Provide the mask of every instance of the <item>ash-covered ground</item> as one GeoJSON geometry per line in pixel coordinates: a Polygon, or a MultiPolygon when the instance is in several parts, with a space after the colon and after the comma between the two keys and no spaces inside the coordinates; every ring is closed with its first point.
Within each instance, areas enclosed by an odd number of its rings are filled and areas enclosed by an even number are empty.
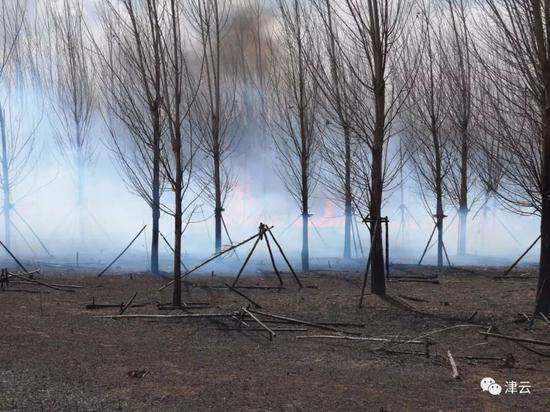
{"type": "MultiPolygon", "coordinates": [[[[171,288],[158,292],[165,280],[135,273],[117,273],[99,277],[48,270],[35,278],[47,284],[82,286],[65,292],[31,283],[13,283],[0,296],[0,410],[434,410],[550,410],[550,347],[483,336],[480,331],[550,342],[550,323],[538,318],[530,328],[536,283],[534,270],[519,269],[506,279],[493,279],[503,272],[500,268],[443,269],[435,282],[388,281],[388,300],[367,294],[365,307],[358,309],[362,273],[358,271],[327,271],[299,275],[305,287],[300,290],[289,274],[283,274],[285,289],[238,289],[263,307],[260,311],[315,323],[327,322],[365,324],[361,327],[331,326],[346,333],[298,324],[277,323],[273,318],[261,317],[276,334],[271,341],[268,332],[247,316],[243,325],[230,318],[195,318],[113,319],[97,317],[120,313],[119,304],[138,294],[124,315],[146,314],[237,313],[243,308],[255,309],[246,299],[220,286],[233,278],[193,276],[183,290],[185,303],[208,303],[207,307],[160,311],[157,304],[171,301],[171,288]],[[500,397],[481,390],[480,380],[489,376],[503,387],[500,397]],[[504,393],[508,382],[529,382],[529,393],[504,393]],[[311,335],[375,337],[390,340],[368,341],[316,338],[311,335]],[[460,377],[453,379],[448,350],[455,360],[460,377]],[[429,341],[427,357],[425,344],[401,343],[405,340],[429,341]],[[86,309],[91,304],[113,304],[108,308],[86,309]]],[[[439,273],[435,268],[392,266],[392,276],[433,276],[439,273]]],[[[269,274],[242,278],[241,285],[278,286],[277,277],[269,274]]]]}

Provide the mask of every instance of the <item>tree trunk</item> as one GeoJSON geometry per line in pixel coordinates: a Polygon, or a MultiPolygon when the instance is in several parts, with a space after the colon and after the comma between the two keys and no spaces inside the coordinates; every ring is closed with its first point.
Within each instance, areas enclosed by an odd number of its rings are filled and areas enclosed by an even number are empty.
{"type": "Polygon", "coordinates": [[[436,218],[437,232],[437,266],[441,268],[443,265],[443,214],[442,199],[440,194],[438,194],[437,203],[437,214],[436,218]]]}
{"type": "Polygon", "coordinates": [[[174,247],[174,273],[173,306],[181,306],[182,301],[181,298],[181,249],[182,227],[182,190],[181,159],[181,155],[176,154],[176,167],[177,175],[174,189],[175,195],[175,213],[174,220],[175,218],[174,234],[175,238],[174,247]]]}
{"type": "MultiPolygon", "coordinates": [[[[77,140],[78,144],[76,156],[76,195],[77,219],[78,243],[79,247],[83,246],[85,234],[83,212],[84,214],[84,172],[83,149],[80,145],[81,138],[80,137],[80,132],[77,131],[77,140]]],[[[77,127],[78,130],[78,124],[77,127]]]]}
{"type": "Polygon", "coordinates": [[[159,273],[159,259],[158,255],[159,237],[160,204],[160,119],[157,117],[155,121],[154,131],[155,135],[154,139],[153,158],[153,170],[152,193],[152,202],[151,206],[152,210],[152,229],[151,252],[151,271],[154,275],[159,273]]]}
{"type": "Polygon", "coordinates": [[[545,91],[543,105],[543,122],[542,128],[543,137],[542,192],[541,223],[541,244],[540,257],[539,276],[537,290],[536,313],[542,312],[543,314],[548,315],[550,311],[550,68],[548,64],[544,67],[545,91]]]}
{"type": "Polygon", "coordinates": [[[302,213],[302,247],[301,258],[302,272],[309,272],[309,255],[308,232],[308,226],[309,216],[307,212],[302,213]]]}
{"type": "Polygon", "coordinates": [[[437,266],[441,268],[443,265],[443,221],[444,217],[443,202],[443,184],[441,152],[439,137],[435,120],[434,118],[432,121],[432,136],[434,145],[435,157],[435,174],[434,178],[435,182],[436,206],[437,245],[437,266]]]}
{"type": "Polygon", "coordinates": [[[5,117],[3,108],[0,108],[0,124],[2,144],[2,183],[4,200],[3,198],[3,207],[5,231],[5,236],[4,241],[9,249],[11,246],[11,220],[10,216],[11,210],[11,204],[10,195],[11,195],[9,179],[9,166],[8,153],[5,117]]]}
{"type": "MultiPolygon", "coordinates": [[[[370,218],[374,220],[371,224],[371,267],[372,271],[371,282],[371,289],[374,294],[380,295],[384,295],[386,290],[385,279],[385,270],[383,248],[381,213],[384,180],[383,171],[383,156],[386,114],[385,109],[385,86],[384,65],[383,61],[384,55],[382,44],[380,39],[381,33],[377,32],[372,36],[374,39],[374,56],[375,76],[373,80],[373,86],[375,113],[375,120],[373,134],[371,177],[370,210],[370,218]]],[[[372,4],[374,8],[373,12],[378,13],[377,8],[377,1],[372,4]]]]}
{"type": "Polygon", "coordinates": [[[351,260],[351,236],[352,214],[352,205],[351,170],[351,141],[348,127],[344,127],[345,153],[345,181],[344,192],[345,202],[345,216],[344,239],[344,254],[343,256],[344,260],[351,260]]]}
{"type": "MultiPolygon", "coordinates": [[[[371,289],[374,294],[381,295],[385,295],[385,270],[383,250],[381,211],[383,184],[382,169],[383,153],[381,145],[380,145],[372,151],[372,166],[371,170],[372,188],[370,203],[369,217],[374,220],[371,223],[371,270],[372,274],[371,279],[371,289]]],[[[380,142],[380,133],[377,140],[380,142]]]]}
{"type": "Polygon", "coordinates": [[[220,157],[219,144],[215,143],[214,152],[214,175],[215,205],[215,252],[220,253],[222,249],[222,218],[223,208],[222,204],[221,181],[221,164],[220,157]]]}
{"type": "Polygon", "coordinates": [[[466,254],[467,224],[467,217],[469,211],[467,207],[463,207],[461,206],[458,212],[459,222],[458,245],[457,251],[459,256],[465,256],[466,254]]]}
{"type": "Polygon", "coordinates": [[[352,218],[353,218],[351,205],[346,203],[345,210],[344,238],[344,248],[343,259],[348,261],[351,260],[351,236],[352,218]]]}
{"type": "Polygon", "coordinates": [[[465,256],[467,252],[467,217],[469,212],[468,205],[468,143],[467,130],[465,127],[462,133],[461,164],[460,170],[461,178],[459,200],[459,222],[458,245],[458,249],[457,251],[459,256],[465,256]]]}

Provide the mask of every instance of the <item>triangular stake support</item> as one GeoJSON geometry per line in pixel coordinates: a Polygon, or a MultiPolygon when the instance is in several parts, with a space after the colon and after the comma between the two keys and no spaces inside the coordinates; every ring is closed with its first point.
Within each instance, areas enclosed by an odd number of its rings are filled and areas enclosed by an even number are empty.
{"type": "MultiPolygon", "coordinates": [[[[275,263],[272,251],[271,246],[267,237],[269,235],[275,244],[293,276],[300,288],[304,288],[302,284],[279,243],[271,231],[272,227],[269,226],[263,223],[260,223],[258,233],[212,256],[190,270],[180,276],[180,278],[184,278],[190,275],[201,267],[225,254],[230,252],[239,247],[254,240],[255,241],[253,246],[246,258],[232,286],[234,288],[258,244],[260,240],[265,240],[267,245],[273,267],[281,285],[284,284],[275,263]]],[[[159,288],[159,292],[163,290],[174,283],[174,279],[159,288]]]]}
{"type": "Polygon", "coordinates": [[[271,263],[275,273],[279,281],[280,286],[283,286],[283,280],[277,267],[275,261],[268,235],[269,235],[275,244],[293,276],[300,288],[304,287],[303,286],[286,256],[281,246],[271,231],[272,227],[269,226],[263,223],[260,223],[256,240],[239,271],[232,285],[233,289],[236,286],[245,268],[257,247],[258,243],[263,240],[265,240],[271,263]]]}

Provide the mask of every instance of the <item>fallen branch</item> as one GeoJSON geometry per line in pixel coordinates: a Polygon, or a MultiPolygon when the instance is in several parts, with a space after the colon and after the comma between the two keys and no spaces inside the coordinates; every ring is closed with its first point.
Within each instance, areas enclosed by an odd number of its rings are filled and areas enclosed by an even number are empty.
{"type": "Polygon", "coordinates": [[[455,361],[449,349],[447,352],[447,356],[451,366],[452,370],[452,378],[455,379],[459,379],[460,377],[455,361]]]}
{"type": "Polygon", "coordinates": [[[243,307],[241,309],[244,313],[248,314],[251,318],[263,328],[268,331],[271,341],[275,336],[275,332],[266,325],[257,317],[247,309],[243,307]]]}
{"type": "Polygon", "coordinates": [[[388,278],[397,280],[404,279],[423,280],[434,280],[438,278],[438,275],[423,276],[419,276],[415,275],[416,276],[410,275],[392,275],[388,278]]]}
{"type": "MultiPolygon", "coordinates": [[[[78,289],[83,287],[81,286],[72,285],[58,284],[53,283],[49,285],[62,288],[73,289],[78,289]]],[[[32,282],[33,278],[29,278],[28,280],[12,281],[11,284],[34,284],[34,282],[32,282]]]]}
{"type": "Polygon", "coordinates": [[[420,302],[429,303],[429,301],[424,299],[414,297],[410,296],[404,295],[399,294],[398,296],[404,299],[409,300],[416,302],[420,302]]]}
{"type": "MultiPolygon", "coordinates": [[[[477,328],[484,327],[479,325],[465,324],[458,324],[460,325],[456,325],[444,328],[431,331],[413,338],[413,340],[417,340],[424,339],[430,336],[441,333],[451,330],[461,328],[469,328],[473,327],[477,328]]],[[[404,342],[407,343],[409,342],[404,342]]]]}
{"type": "MultiPolygon", "coordinates": [[[[335,322],[317,322],[317,324],[325,326],[346,327],[351,327],[362,328],[366,327],[364,323],[357,323],[335,322]]],[[[289,323],[288,321],[273,319],[268,319],[263,321],[266,323],[286,324],[289,323]]]]}
{"type": "Polygon", "coordinates": [[[438,284],[440,283],[439,280],[419,279],[406,279],[402,278],[398,279],[394,279],[392,276],[391,278],[386,281],[389,282],[410,282],[423,283],[438,284]]]}
{"type": "MultiPolygon", "coordinates": [[[[85,306],[85,309],[90,310],[95,310],[111,308],[119,308],[122,306],[119,304],[99,304],[93,303],[85,306]]],[[[138,303],[130,305],[131,308],[135,308],[148,306],[152,304],[150,303],[138,303]]]]}
{"type": "Polygon", "coordinates": [[[419,344],[423,345],[426,342],[417,340],[402,340],[390,338],[372,337],[353,336],[333,335],[305,335],[301,336],[297,336],[296,339],[336,339],[343,340],[362,341],[385,342],[404,343],[415,344],[419,344]]]}
{"type": "Polygon", "coordinates": [[[523,344],[519,342],[515,342],[517,345],[530,352],[534,353],[538,355],[546,358],[550,358],[550,353],[545,353],[538,351],[523,344]]]}
{"type": "Polygon", "coordinates": [[[27,293],[38,294],[43,293],[48,294],[51,292],[46,292],[39,290],[35,290],[17,289],[0,289],[0,293],[9,292],[16,292],[27,293]]]}
{"type": "Polygon", "coordinates": [[[359,335],[359,333],[355,332],[344,331],[336,328],[324,325],[323,324],[296,319],[285,316],[277,315],[261,311],[254,310],[250,309],[250,312],[267,317],[275,319],[282,320],[286,321],[290,323],[300,324],[334,332],[351,334],[355,335],[359,335]]]}
{"type": "Polygon", "coordinates": [[[231,318],[235,316],[234,314],[222,313],[208,313],[206,314],[172,314],[166,315],[144,314],[120,315],[108,315],[94,316],[94,318],[125,319],[158,319],[181,318],[231,318]]]}
{"type": "Polygon", "coordinates": [[[21,279],[25,281],[47,287],[55,290],[67,292],[74,292],[74,290],[69,289],[65,289],[42,282],[35,279],[27,278],[26,277],[15,274],[11,274],[11,276],[21,279]]]}
{"type": "MultiPolygon", "coordinates": [[[[29,276],[31,279],[34,274],[40,274],[41,270],[39,269],[37,269],[29,272],[25,271],[17,273],[15,274],[22,276],[29,276]]],[[[10,276],[14,274],[10,272],[9,272],[8,273],[10,276]]]]}
{"type": "Polygon", "coordinates": [[[208,303],[202,303],[186,302],[182,302],[181,306],[174,306],[170,304],[166,305],[157,305],[157,309],[160,310],[179,310],[200,309],[204,309],[209,308],[212,306],[208,303]]]}
{"type": "MultiPolygon", "coordinates": [[[[251,331],[253,332],[260,331],[264,332],[266,330],[263,328],[235,328],[221,327],[217,329],[219,330],[228,331],[251,331]]],[[[305,328],[271,328],[272,331],[277,332],[306,332],[309,330],[305,328]]]]}
{"type": "Polygon", "coordinates": [[[544,346],[549,346],[550,348],[550,342],[525,338],[516,337],[505,335],[487,332],[479,332],[480,334],[485,336],[488,337],[492,337],[500,339],[512,341],[517,342],[529,343],[544,346]]]}

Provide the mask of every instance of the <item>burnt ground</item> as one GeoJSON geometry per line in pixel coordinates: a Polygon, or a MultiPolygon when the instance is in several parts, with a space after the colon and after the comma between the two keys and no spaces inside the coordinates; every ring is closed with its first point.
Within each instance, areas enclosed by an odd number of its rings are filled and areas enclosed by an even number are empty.
{"type": "MultiPolygon", "coordinates": [[[[357,309],[361,282],[359,273],[320,272],[300,276],[307,287],[299,291],[286,275],[284,290],[242,290],[270,312],[312,321],[360,322],[366,327],[345,329],[373,337],[398,336],[412,338],[457,325],[485,325],[481,327],[458,327],[430,335],[433,344],[426,358],[424,345],[336,340],[298,339],[297,335],[336,334],[309,327],[303,332],[278,332],[271,342],[264,331],[245,332],[220,329],[235,326],[230,320],[182,319],[103,319],[95,316],[119,313],[117,308],[86,310],[86,303],[120,303],[138,291],[135,303],[148,305],[128,308],[127,314],[177,314],[186,312],[158,310],[155,301],[169,302],[171,291],[157,292],[164,280],[143,275],[92,277],[46,273],[38,278],[46,282],[81,285],[81,289],[68,293],[25,284],[10,285],[10,289],[43,290],[43,294],[23,292],[0,292],[0,410],[375,410],[397,411],[406,410],[487,410],[550,410],[550,359],[505,340],[486,338],[479,333],[492,324],[492,332],[550,341],[550,324],[539,318],[531,330],[522,313],[532,316],[536,280],[534,271],[522,269],[506,280],[492,279],[501,269],[446,269],[439,277],[439,283],[389,282],[388,294],[399,299],[393,303],[368,294],[366,307],[357,309]],[[487,375],[503,385],[505,381],[530,381],[532,394],[503,394],[495,397],[481,390],[478,382],[487,375]],[[447,350],[455,357],[461,379],[452,379],[447,350]],[[498,359],[468,359],[464,356],[498,359]]],[[[183,294],[187,302],[210,302],[212,308],[191,310],[195,313],[228,313],[248,304],[244,299],[227,290],[192,287],[183,294]]],[[[392,273],[423,276],[436,273],[434,268],[394,268],[392,273]]],[[[276,285],[276,277],[270,275],[243,279],[242,284],[276,285]]],[[[192,279],[197,284],[219,285],[225,280],[221,277],[192,279]]],[[[550,353],[550,347],[528,345],[537,351],[550,353]]],[[[297,326],[270,323],[271,327],[301,328],[297,326]]]]}

